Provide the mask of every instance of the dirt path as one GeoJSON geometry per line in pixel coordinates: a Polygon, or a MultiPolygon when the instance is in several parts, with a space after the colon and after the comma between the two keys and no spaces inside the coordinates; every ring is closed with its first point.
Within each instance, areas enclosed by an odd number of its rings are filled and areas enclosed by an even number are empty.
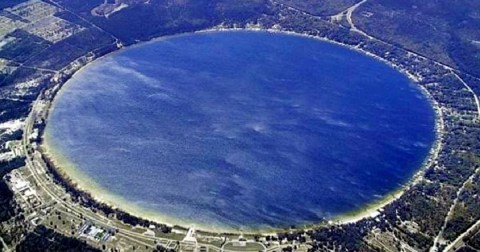
{"type": "Polygon", "coordinates": [[[12,251],[10,249],[4,241],[2,237],[0,237],[0,242],[1,242],[3,246],[3,250],[4,252],[8,252],[12,251]]]}
{"type": "Polygon", "coordinates": [[[474,172],[462,185],[458,190],[456,194],[456,197],[451,206],[447,215],[446,216],[441,229],[437,236],[435,237],[433,246],[429,249],[430,252],[434,252],[438,251],[438,247],[439,243],[447,242],[443,239],[443,234],[448,223],[452,217],[456,206],[457,206],[459,199],[460,196],[463,192],[466,186],[472,182],[475,176],[480,172],[480,168],[477,168],[474,172]]]}
{"type": "Polygon", "coordinates": [[[458,243],[463,242],[463,238],[468,235],[469,235],[478,228],[480,229],[480,220],[479,220],[475,223],[468,229],[463,233],[461,234],[451,243],[444,249],[444,252],[447,252],[454,251],[454,245],[455,247],[458,243]]]}

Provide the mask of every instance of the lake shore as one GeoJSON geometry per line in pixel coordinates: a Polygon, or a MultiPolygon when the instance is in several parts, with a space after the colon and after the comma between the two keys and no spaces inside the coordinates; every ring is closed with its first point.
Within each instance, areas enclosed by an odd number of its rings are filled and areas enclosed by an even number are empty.
{"type": "Polygon", "coordinates": [[[374,58],[386,64],[402,73],[416,85],[428,100],[432,107],[435,113],[435,140],[424,162],[415,174],[403,186],[373,202],[359,208],[343,214],[340,214],[335,217],[327,221],[331,224],[341,224],[354,223],[366,218],[374,218],[380,214],[383,208],[403,196],[405,192],[422,180],[425,172],[436,160],[443,146],[441,142],[444,134],[444,122],[442,112],[438,103],[428,91],[426,88],[418,84],[420,78],[392,63],[376,55],[357,47],[344,44],[322,37],[312,35],[277,29],[251,28],[226,28],[218,27],[198,32],[200,33],[207,32],[230,31],[240,31],[263,32],[286,34],[295,36],[299,36],[309,38],[342,46],[356,51],[374,58]]]}
{"type": "MultiPolygon", "coordinates": [[[[80,172],[59,153],[55,151],[55,146],[52,142],[47,133],[45,133],[43,147],[45,154],[54,160],[57,169],[61,171],[63,175],[71,179],[76,182],[79,190],[89,192],[97,201],[105,203],[115,208],[117,207],[137,216],[172,226],[174,225],[187,226],[192,223],[182,223],[182,221],[160,215],[159,213],[132,206],[133,204],[117,197],[113,196],[100,186],[93,182],[86,176],[80,172]]],[[[380,213],[382,208],[399,198],[412,186],[421,181],[426,168],[430,166],[435,160],[441,148],[440,140],[443,135],[443,117],[437,103],[432,98],[430,94],[422,87],[417,85],[428,98],[434,109],[436,114],[435,128],[436,134],[436,139],[425,162],[417,172],[404,186],[374,202],[355,210],[345,214],[339,215],[331,219],[330,223],[340,224],[356,222],[362,219],[370,217],[374,217],[380,213]]],[[[291,35],[307,37],[341,45],[360,52],[375,58],[387,64],[405,74],[412,82],[416,83],[419,79],[414,75],[377,56],[356,47],[349,46],[323,38],[291,32],[278,30],[253,28],[249,29],[235,29],[215,28],[202,31],[201,32],[236,31],[247,31],[281,33],[291,35]]],[[[208,230],[208,228],[198,226],[199,229],[211,232],[235,232],[235,230],[226,230],[222,229],[214,230],[208,230]]],[[[258,230],[251,233],[270,233],[283,230],[284,229],[274,229],[270,230],[258,230]]],[[[74,74],[72,78],[92,65],[89,63],[74,74]]],[[[154,39],[156,40],[167,39],[168,37],[154,39]]],[[[61,92],[56,96],[61,95],[61,92]]]]}

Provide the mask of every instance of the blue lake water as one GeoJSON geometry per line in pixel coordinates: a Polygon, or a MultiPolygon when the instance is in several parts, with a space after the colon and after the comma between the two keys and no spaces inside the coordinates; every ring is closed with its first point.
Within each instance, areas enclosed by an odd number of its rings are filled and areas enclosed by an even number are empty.
{"type": "Polygon", "coordinates": [[[195,223],[200,226],[239,229],[282,227],[312,223],[359,208],[390,193],[409,180],[427,156],[435,137],[434,128],[435,115],[428,101],[406,77],[379,61],[343,47],[302,37],[258,32],[215,32],[172,37],[129,48],[96,61],[69,81],[58,96],[47,127],[47,133],[56,151],[83,173],[109,192],[142,208],[155,211],[186,223],[195,223]]]}

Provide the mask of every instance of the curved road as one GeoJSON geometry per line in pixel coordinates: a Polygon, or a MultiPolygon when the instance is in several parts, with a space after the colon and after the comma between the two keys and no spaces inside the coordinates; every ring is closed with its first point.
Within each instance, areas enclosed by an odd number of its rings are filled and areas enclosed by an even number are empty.
{"type": "Polygon", "coordinates": [[[32,110],[25,122],[24,132],[22,142],[23,150],[26,156],[26,166],[39,187],[44,192],[53,200],[58,204],[75,214],[84,216],[94,223],[101,224],[99,225],[113,229],[118,229],[119,231],[117,235],[136,242],[153,248],[156,246],[154,242],[159,242],[166,247],[171,244],[175,244],[176,241],[168,239],[154,237],[141,234],[122,228],[110,224],[110,220],[103,216],[92,212],[83,207],[62,199],[66,194],[60,195],[49,187],[54,186],[58,187],[61,193],[63,189],[47,180],[48,171],[41,157],[37,151],[35,151],[29,156],[28,147],[30,143],[29,138],[32,132],[35,119],[37,115],[38,103],[38,99],[33,105],[32,110]],[[150,244],[143,243],[141,240],[151,241],[150,244]],[[46,177],[42,176],[43,173],[46,177]]]}

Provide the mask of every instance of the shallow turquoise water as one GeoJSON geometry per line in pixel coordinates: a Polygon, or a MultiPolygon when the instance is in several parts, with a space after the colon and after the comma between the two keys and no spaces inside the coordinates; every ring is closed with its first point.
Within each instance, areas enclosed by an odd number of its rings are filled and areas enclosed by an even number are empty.
{"type": "Polygon", "coordinates": [[[68,82],[58,97],[46,129],[58,151],[81,171],[112,193],[140,206],[187,222],[209,227],[224,227],[238,229],[281,227],[311,223],[356,209],[387,194],[407,181],[422,164],[434,140],[434,113],[427,100],[403,75],[379,61],[339,46],[302,37],[256,32],[219,32],[179,36],[132,47],[96,61],[68,82]]]}

